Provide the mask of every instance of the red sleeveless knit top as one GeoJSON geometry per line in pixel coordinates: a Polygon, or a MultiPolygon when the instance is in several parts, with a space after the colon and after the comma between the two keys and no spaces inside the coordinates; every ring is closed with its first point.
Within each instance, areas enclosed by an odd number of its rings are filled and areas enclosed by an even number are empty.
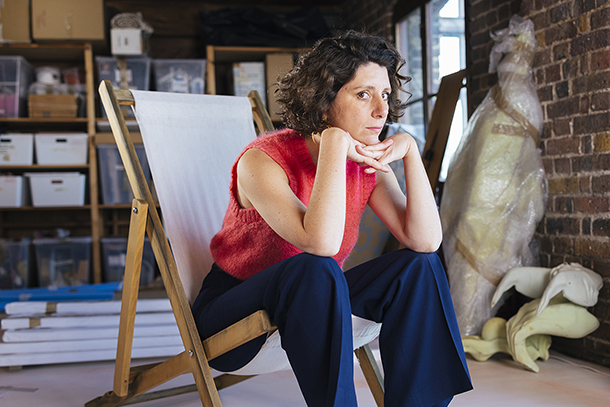
{"type": "MultiPolygon", "coordinates": [[[[233,276],[243,280],[276,263],[303,251],[286,241],[274,232],[254,208],[241,208],[237,200],[237,163],[238,159],[232,168],[230,190],[230,203],[224,219],[222,228],[212,239],[210,249],[214,260],[219,267],[233,276]]],[[[255,148],[264,152],[274,160],[286,173],[291,189],[304,204],[308,205],[315,177],[316,167],[309,153],[304,137],[294,130],[284,129],[260,137],[247,146],[240,156],[249,149],[255,148]]],[[[360,219],[375,185],[376,174],[365,174],[364,168],[351,161],[347,161],[347,180],[346,221],[343,241],[339,252],[333,257],[341,267],[357,242],[360,219]]]]}

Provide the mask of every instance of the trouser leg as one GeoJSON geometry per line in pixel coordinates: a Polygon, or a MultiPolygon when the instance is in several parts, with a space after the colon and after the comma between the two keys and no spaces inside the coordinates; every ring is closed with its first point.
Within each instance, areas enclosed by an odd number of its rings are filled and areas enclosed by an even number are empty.
{"type": "Polygon", "coordinates": [[[350,291],[352,312],[361,317],[383,323],[379,341],[385,377],[385,407],[406,406],[419,406],[426,407],[447,405],[453,395],[471,389],[466,362],[444,271],[437,255],[417,253],[404,249],[378,258],[349,270],[345,274],[350,291]]]}
{"type": "MultiPolygon", "coordinates": [[[[206,304],[196,301],[192,309],[202,338],[210,336],[253,312],[262,309],[267,310],[278,327],[282,340],[282,346],[286,352],[308,406],[356,406],[353,371],[351,312],[348,288],[341,269],[333,259],[303,253],[281,262],[236,285],[206,304]]],[[[264,341],[264,336],[261,341],[254,341],[210,362],[213,367],[227,371],[234,370],[246,364],[256,353],[264,341]]]]}

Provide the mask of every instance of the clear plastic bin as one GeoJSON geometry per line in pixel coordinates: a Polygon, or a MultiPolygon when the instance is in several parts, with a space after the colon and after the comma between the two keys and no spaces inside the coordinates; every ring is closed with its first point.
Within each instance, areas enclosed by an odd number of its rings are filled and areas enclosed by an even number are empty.
{"type": "MultiPolygon", "coordinates": [[[[151,59],[144,57],[136,57],[132,58],[126,58],[126,72],[129,89],[145,90],[149,90],[150,85],[151,65],[151,59]]],[[[117,59],[114,57],[106,57],[98,56],[96,59],[99,81],[107,80],[111,81],[113,87],[117,89],[120,87],[121,79],[121,72],[117,65],[117,59]]],[[[124,116],[131,118],[135,117],[132,109],[128,106],[120,106],[124,116]]],[[[100,109],[103,117],[107,117],[106,113],[100,101],[100,109]]]]}
{"type": "Polygon", "coordinates": [[[91,237],[74,237],[65,239],[56,239],[52,238],[44,239],[33,239],[36,254],[38,282],[40,287],[53,287],[79,285],[89,284],[90,280],[90,267],[91,237]]]}
{"type": "MultiPolygon", "coordinates": [[[[97,145],[99,169],[99,176],[101,181],[102,193],[102,200],[103,204],[130,204],[134,197],[131,187],[116,145],[97,145]]],[[[150,172],[144,147],[143,145],[135,145],[136,152],[146,179],[150,184],[150,172]]]]}
{"type": "Polygon", "coordinates": [[[184,59],[180,60],[174,59],[155,59],[153,62],[153,73],[156,91],[179,93],[205,94],[205,79],[206,59],[184,59]]]}
{"type": "Polygon", "coordinates": [[[5,289],[26,288],[31,286],[30,277],[30,241],[26,240],[19,242],[15,242],[4,240],[0,240],[0,289],[5,289]]]}
{"type": "MultiPolygon", "coordinates": [[[[102,250],[102,254],[104,261],[104,266],[103,270],[104,282],[115,282],[123,280],[126,261],[127,246],[128,242],[126,237],[107,237],[101,238],[102,250]]],[[[146,238],[144,243],[140,279],[140,286],[146,286],[153,282],[155,274],[156,263],[150,240],[146,238]]]]}
{"type": "Polygon", "coordinates": [[[34,78],[34,71],[32,66],[22,56],[0,56],[0,117],[23,117],[27,116],[27,103],[28,89],[34,78]]]}

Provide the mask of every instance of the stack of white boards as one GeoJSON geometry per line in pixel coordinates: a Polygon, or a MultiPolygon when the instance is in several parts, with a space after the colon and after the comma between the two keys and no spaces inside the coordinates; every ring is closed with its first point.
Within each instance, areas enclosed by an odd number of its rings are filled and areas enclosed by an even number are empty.
{"type": "MultiPolygon", "coordinates": [[[[121,302],[116,300],[104,301],[74,301],[58,302],[32,301],[7,303],[5,307],[6,318],[1,319],[0,366],[17,367],[21,366],[111,360],[116,358],[121,302]]],[[[133,359],[172,356],[184,350],[175,319],[168,299],[139,299],[137,303],[132,354],[133,359]]]]}

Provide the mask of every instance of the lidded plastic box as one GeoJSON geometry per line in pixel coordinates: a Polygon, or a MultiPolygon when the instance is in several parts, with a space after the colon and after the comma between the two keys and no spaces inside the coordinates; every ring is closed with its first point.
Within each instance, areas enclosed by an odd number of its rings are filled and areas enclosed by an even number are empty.
{"type": "Polygon", "coordinates": [[[0,289],[5,289],[26,288],[31,286],[30,277],[30,240],[25,240],[18,242],[0,239],[0,289]]]}
{"type": "Polygon", "coordinates": [[[70,237],[72,238],[60,239],[51,238],[43,239],[33,239],[36,255],[39,287],[53,287],[79,285],[88,284],[90,281],[90,267],[91,237],[70,237]]]}
{"type": "MultiPolygon", "coordinates": [[[[102,144],[97,146],[99,169],[99,173],[102,190],[102,202],[109,205],[118,204],[130,204],[134,197],[131,187],[116,145],[110,144],[102,144]]],[[[150,172],[143,144],[134,145],[147,182],[150,180],[150,172]]]]}
{"type": "MultiPolygon", "coordinates": [[[[123,281],[126,262],[127,245],[128,241],[126,237],[105,237],[101,239],[104,264],[103,274],[105,282],[116,282],[123,281]]],[[[142,261],[140,276],[140,286],[148,286],[154,279],[156,262],[150,241],[147,237],[144,243],[142,261]]]]}
{"type": "Polygon", "coordinates": [[[28,89],[34,78],[34,70],[32,66],[26,59],[21,56],[0,56],[0,117],[23,117],[27,115],[27,103],[28,89]]]}
{"type": "Polygon", "coordinates": [[[155,82],[155,88],[157,91],[178,93],[184,93],[201,94],[205,93],[205,79],[206,59],[155,59],[153,62],[153,74],[155,82]]]}

